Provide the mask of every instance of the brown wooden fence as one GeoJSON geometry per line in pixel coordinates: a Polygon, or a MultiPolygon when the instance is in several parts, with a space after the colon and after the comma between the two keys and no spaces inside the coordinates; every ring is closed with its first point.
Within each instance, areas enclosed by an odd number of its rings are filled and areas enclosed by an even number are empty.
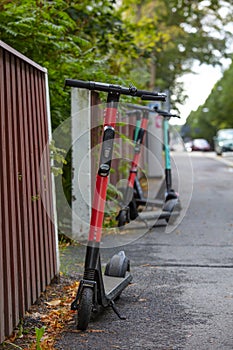
{"type": "Polygon", "coordinates": [[[24,314],[35,301],[57,273],[56,245],[55,230],[53,221],[52,194],[51,178],[49,162],[49,152],[47,147],[42,164],[41,157],[48,140],[48,122],[46,84],[47,75],[46,70],[28,59],[0,41],[0,201],[0,335],[0,343],[10,334],[24,314]]]}

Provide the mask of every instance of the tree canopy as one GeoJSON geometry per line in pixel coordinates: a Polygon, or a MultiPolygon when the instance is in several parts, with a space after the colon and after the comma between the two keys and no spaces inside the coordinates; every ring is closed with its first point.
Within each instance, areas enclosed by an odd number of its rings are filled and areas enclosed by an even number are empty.
{"type": "Polygon", "coordinates": [[[123,16],[127,21],[132,31],[133,39],[138,51],[137,57],[132,59],[130,63],[131,67],[129,74],[132,79],[137,79],[142,82],[145,86],[152,88],[157,87],[161,89],[169,89],[172,91],[176,101],[182,102],[182,87],[177,82],[177,78],[186,72],[190,71],[193,61],[197,60],[201,63],[205,63],[215,65],[220,64],[220,58],[226,56],[226,47],[227,39],[230,34],[223,27],[225,21],[218,10],[224,5],[222,1],[195,1],[169,0],[145,1],[123,0],[121,11],[123,16]]]}
{"type": "Polygon", "coordinates": [[[176,101],[183,101],[182,86],[177,82],[177,78],[191,69],[192,61],[196,60],[214,65],[219,64],[221,57],[226,55],[226,44],[229,33],[224,28],[224,24],[231,21],[231,11],[221,14],[220,10],[223,6],[232,8],[231,2],[220,0],[201,0],[197,1],[185,0],[124,0],[120,1],[112,0],[56,0],[52,1],[36,0],[2,0],[0,4],[0,35],[2,40],[48,69],[51,100],[51,107],[53,128],[68,116],[69,112],[68,92],[63,91],[64,78],[74,78],[115,82],[127,84],[132,83],[141,88],[148,88],[161,90],[170,89],[173,100],[173,108],[176,101]]]}
{"type": "Polygon", "coordinates": [[[124,49],[124,35],[123,24],[116,11],[114,6],[115,0],[88,1],[86,0],[79,1],[59,0],[54,1],[32,0],[3,0],[0,5],[0,35],[2,40],[30,58],[48,69],[50,90],[53,127],[55,127],[63,120],[68,117],[69,105],[67,101],[68,93],[63,91],[64,83],[64,78],[75,78],[92,80],[97,79],[104,80],[109,79],[110,68],[108,66],[109,54],[111,57],[111,50],[117,46],[119,52],[124,49]]]}

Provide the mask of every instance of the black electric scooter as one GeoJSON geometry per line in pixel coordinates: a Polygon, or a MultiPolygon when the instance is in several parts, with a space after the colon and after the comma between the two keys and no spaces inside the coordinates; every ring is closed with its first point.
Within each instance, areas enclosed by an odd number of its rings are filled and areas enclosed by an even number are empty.
{"type": "MultiPolygon", "coordinates": [[[[134,144],[135,142],[134,150],[134,154],[130,169],[126,188],[123,196],[123,200],[120,204],[121,208],[116,218],[118,222],[118,227],[121,228],[131,220],[135,220],[139,215],[137,209],[138,206],[135,200],[135,182],[137,178],[138,166],[140,158],[141,152],[141,146],[143,142],[145,132],[147,129],[148,122],[149,112],[154,111],[149,108],[142,106],[136,106],[136,110],[127,112],[128,115],[132,114],[132,112],[136,114],[138,120],[139,114],[141,117],[140,127],[136,122],[136,126],[134,130],[134,144]]],[[[154,219],[162,219],[169,218],[170,213],[165,212],[161,212],[157,214],[154,213],[154,219]]],[[[155,205],[155,201],[153,199],[153,205],[155,205]]],[[[134,105],[130,107],[135,107],[134,105]]]]}
{"type": "MultiPolygon", "coordinates": [[[[139,181],[136,176],[135,183],[135,200],[137,205],[161,206],[164,211],[173,212],[175,208],[177,212],[181,210],[181,206],[180,202],[179,195],[172,187],[171,157],[170,156],[169,133],[169,122],[170,118],[180,118],[179,116],[166,111],[162,110],[155,106],[152,110],[154,111],[163,117],[163,128],[164,144],[165,166],[165,192],[163,184],[158,192],[156,199],[145,198],[139,181]]],[[[170,218],[165,218],[166,222],[170,218]]],[[[176,215],[173,216],[176,217],[176,215]]]]}
{"type": "MultiPolygon", "coordinates": [[[[134,205],[133,203],[132,207],[144,206],[147,205],[151,207],[155,207],[162,208],[164,204],[164,198],[160,199],[160,197],[152,198],[145,197],[144,194],[143,190],[141,186],[140,181],[138,177],[137,173],[134,182],[134,194],[133,199],[134,205]]],[[[148,118],[148,114],[147,116],[146,113],[154,113],[154,109],[144,106],[140,106],[131,104],[127,106],[135,109],[124,112],[128,115],[136,115],[136,123],[133,136],[133,139],[136,144],[137,141],[139,132],[140,132],[141,125],[141,121],[143,117],[143,110],[145,115],[144,117],[148,118]]],[[[130,217],[132,221],[135,218],[133,218],[130,213],[130,217]]]]}
{"type": "Polygon", "coordinates": [[[72,87],[106,92],[108,93],[107,104],[104,115],[104,120],[102,142],[98,172],[96,176],[96,182],[94,194],[86,252],[83,278],[80,282],[76,297],[71,306],[71,310],[77,310],[77,329],[82,330],[86,330],[92,313],[97,313],[100,308],[110,306],[121,319],[124,319],[117,310],[114,301],[128,285],[132,279],[130,272],[130,263],[124,252],[122,251],[112,257],[106,267],[104,277],[102,273],[100,255],[100,246],[102,234],[102,228],[109,173],[110,173],[115,131],[115,127],[119,101],[122,94],[140,97],[142,100],[165,101],[166,95],[148,91],[138,90],[132,86],[127,88],[116,85],[101,83],[76,80],[67,79],[64,85],[72,87]]]}
{"type": "MultiPolygon", "coordinates": [[[[118,222],[118,227],[122,228],[126,224],[130,222],[130,220],[135,220],[139,216],[138,209],[139,206],[154,207],[162,208],[162,210],[157,212],[153,212],[149,215],[146,211],[139,217],[143,220],[152,219],[157,221],[165,219],[168,222],[171,216],[177,217],[179,213],[173,211],[176,204],[174,200],[175,196],[175,192],[170,188],[168,193],[165,197],[165,200],[145,198],[139,181],[137,177],[137,173],[141,147],[146,129],[147,129],[149,113],[154,112],[154,109],[147,107],[135,105],[131,105],[129,106],[135,108],[135,110],[127,112],[128,115],[135,113],[138,121],[139,112],[142,116],[140,128],[137,122],[134,132],[134,139],[135,145],[134,152],[134,156],[132,161],[126,188],[124,192],[123,200],[120,204],[121,208],[116,218],[118,222]]],[[[164,142],[166,145],[165,149],[166,161],[170,158],[168,140],[166,136],[164,142]]],[[[166,168],[166,179],[170,181],[172,179],[168,177],[169,173],[166,168]]],[[[167,135],[167,127],[164,132],[164,136],[167,135]]],[[[174,117],[176,116],[169,113],[170,117],[174,117]]]]}
{"type": "MultiPolygon", "coordinates": [[[[134,185],[134,195],[133,200],[136,204],[137,208],[139,206],[145,206],[147,205],[151,207],[155,207],[162,208],[164,204],[164,198],[160,198],[160,196],[159,196],[155,198],[149,198],[144,196],[144,193],[140,183],[140,181],[137,173],[135,178],[134,185]]],[[[144,113],[154,113],[154,109],[148,107],[144,107],[137,105],[131,105],[133,104],[129,105],[128,106],[135,109],[131,111],[125,112],[128,114],[136,114],[137,118],[137,121],[135,126],[134,135],[134,142],[137,142],[137,136],[139,132],[140,128],[140,122],[138,122],[138,119],[142,118],[142,111],[144,111],[144,113]]]]}

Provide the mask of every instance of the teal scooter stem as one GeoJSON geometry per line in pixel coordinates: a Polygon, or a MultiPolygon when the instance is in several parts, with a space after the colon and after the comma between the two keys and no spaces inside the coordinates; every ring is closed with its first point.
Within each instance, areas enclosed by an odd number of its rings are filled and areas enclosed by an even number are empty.
{"type": "Polygon", "coordinates": [[[172,206],[176,205],[178,200],[178,195],[174,190],[172,187],[172,182],[171,161],[170,151],[169,140],[169,121],[171,117],[175,117],[180,118],[179,116],[175,115],[163,110],[158,109],[157,105],[156,107],[155,105],[154,109],[159,115],[163,116],[164,120],[163,128],[164,132],[164,141],[165,163],[165,181],[166,185],[165,202],[167,202],[167,206],[165,203],[165,209],[163,210],[170,210],[172,206]]]}
{"type": "Polygon", "coordinates": [[[167,194],[171,191],[172,187],[171,165],[170,151],[169,140],[169,119],[168,117],[164,117],[164,142],[165,160],[165,174],[166,186],[166,190],[167,194]]]}

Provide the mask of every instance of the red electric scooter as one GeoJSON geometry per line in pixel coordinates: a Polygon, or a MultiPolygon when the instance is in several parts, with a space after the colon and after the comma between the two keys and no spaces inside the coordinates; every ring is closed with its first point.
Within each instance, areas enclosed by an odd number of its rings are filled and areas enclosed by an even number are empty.
{"type": "Polygon", "coordinates": [[[101,307],[111,306],[114,311],[121,319],[126,319],[117,311],[114,301],[128,285],[132,279],[130,272],[130,263],[124,252],[122,251],[112,257],[106,266],[104,277],[102,273],[100,255],[100,245],[102,233],[102,227],[104,216],[104,212],[109,172],[110,174],[116,120],[120,95],[130,95],[136,97],[141,97],[142,100],[165,101],[166,95],[148,91],[138,90],[133,85],[128,88],[109,84],[67,79],[64,85],[72,87],[100,91],[108,93],[107,104],[104,115],[104,120],[102,142],[98,172],[96,176],[96,183],[92,205],[92,209],[88,239],[86,250],[85,262],[83,279],[80,282],[76,297],[71,306],[71,310],[77,310],[77,329],[82,330],[86,330],[92,313],[97,313],[101,307]]]}

